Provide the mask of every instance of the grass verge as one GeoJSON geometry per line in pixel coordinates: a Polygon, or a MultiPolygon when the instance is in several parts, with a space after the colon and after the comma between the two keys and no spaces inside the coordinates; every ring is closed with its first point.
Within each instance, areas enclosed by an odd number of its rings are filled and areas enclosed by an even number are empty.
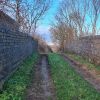
{"type": "Polygon", "coordinates": [[[28,85],[31,81],[31,73],[32,75],[31,71],[32,71],[34,67],[33,67],[35,64],[38,58],[38,54],[33,54],[32,56],[28,58],[24,61],[23,62],[20,66],[18,70],[12,75],[4,85],[4,89],[3,93],[0,94],[0,100],[23,100],[24,94],[25,96],[25,91],[28,85]]]}
{"type": "Polygon", "coordinates": [[[56,88],[57,100],[100,100],[100,93],[99,93],[86,81],[74,71],[74,70],[63,58],[56,54],[51,54],[53,53],[49,54],[49,62],[51,66],[51,73],[55,87],[56,88]]]}
{"type": "Polygon", "coordinates": [[[82,64],[83,64],[87,65],[89,69],[93,69],[100,70],[100,66],[98,66],[90,62],[86,59],[85,60],[82,56],[74,54],[75,53],[67,53],[67,55],[77,61],[78,61],[82,64]]]}

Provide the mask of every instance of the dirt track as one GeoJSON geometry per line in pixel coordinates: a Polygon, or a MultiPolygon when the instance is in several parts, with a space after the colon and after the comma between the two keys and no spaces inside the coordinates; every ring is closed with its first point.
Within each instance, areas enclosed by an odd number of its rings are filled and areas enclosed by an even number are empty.
{"type": "Polygon", "coordinates": [[[88,70],[88,69],[85,65],[79,64],[81,63],[77,62],[66,55],[65,54],[61,54],[66,61],[70,63],[69,64],[74,68],[74,70],[78,73],[87,81],[99,92],[100,92],[100,76],[98,75],[97,74],[95,70],[88,70]]]}
{"type": "Polygon", "coordinates": [[[45,55],[41,55],[39,63],[36,65],[35,70],[35,76],[32,78],[34,78],[32,83],[28,90],[27,91],[27,95],[26,100],[56,100],[56,98],[54,88],[53,83],[50,76],[49,70],[48,66],[49,68],[47,56],[45,55]]]}

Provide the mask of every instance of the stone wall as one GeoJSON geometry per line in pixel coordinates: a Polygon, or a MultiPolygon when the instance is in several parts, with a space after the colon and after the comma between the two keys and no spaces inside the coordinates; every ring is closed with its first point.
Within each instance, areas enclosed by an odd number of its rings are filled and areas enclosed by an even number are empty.
{"type": "Polygon", "coordinates": [[[100,37],[98,34],[97,36],[91,37],[85,37],[78,39],[80,40],[75,40],[70,43],[67,44],[66,47],[68,51],[74,52],[83,56],[87,58],[90,58],[88,59],[95,63],[100,64],[100,37]]]}
{"type": "Polygon", "coordinates": [[[0,86],[1,88],[2,84],[4,81],[10,74],[11,73],[14,71],[23,60],[34,52],[37,52],[38,45],[37,41],[33,40],[34,39],[30,36],[24,33],[22,33],[15,29],[18,29],[17,25],[18,26],[14,20],[13,19],[11,20],[12,19],[8,17],[10,16],[4,15],[7,16],[3,19],[0,19],[0,86]],[[15,26],[12,25],[14,24],[15,26]]]}
{"type": "Polygon", "coordinates": [[[3,28],[5,29],[5,27],[7,32],[7,30],[10,31],[8,30],[17,31],[19,30],[19,26],[14,19],[13,19],[6,14],[2,11],[0,11],[0,29],[4,29],[3,28]]]}

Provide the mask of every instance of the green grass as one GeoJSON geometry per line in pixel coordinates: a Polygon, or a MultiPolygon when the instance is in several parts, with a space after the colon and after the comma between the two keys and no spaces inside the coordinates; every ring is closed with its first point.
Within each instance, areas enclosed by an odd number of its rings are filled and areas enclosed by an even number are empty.
{"type": "Polygon", "coordinates": [[[75,72],[73,68],[67,63],[69,62],[66,62],[63,58],[56,54],[51,53],[50,55],[49,53],[49,62],[51,66],[51,75],[55,86],[57,98],[57,100],[100,100],[100,93],[95,90],[92,86],[79,75],[75,72]]]}
{"type": "Polygon", "coordinates": [[[97,70],[100,70],[100,66],[98,66],[90,62],[86,59],[85,60],[82,56],[74,54],[75,53],[67,53],[67,55],[75,60],[81,62],[79,63],[87,65],[89,69],[93,69],[91,68],[95,69],[94,68],[97,70]]]}
{"type": "Polygon", "coordinates": [[[31,78],[32,73],[31,72],[33,69],[37,59],[38,59],[38,54],[33,54],[32,56],[28,58],[24,61],[23,62],[20,66],[18,70],[8,79],[4,86],[3,94],[2,92],[0,95],[0,100],[23,100],[24,96],[25,96],[25,92],[28,85],[30,84],[31,80],[32,76],[31,78]]]}

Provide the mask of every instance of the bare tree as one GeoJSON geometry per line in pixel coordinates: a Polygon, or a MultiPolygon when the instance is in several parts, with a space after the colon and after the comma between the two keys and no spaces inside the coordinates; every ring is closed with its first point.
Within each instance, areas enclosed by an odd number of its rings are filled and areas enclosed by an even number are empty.
{"type": "Polygon", "coordinates": [[[89,33],[88,31],[89,27],[86,21],[87,16],[88,12],[89,5],[90,1],[88,0],[63,0],[59,7],[58,11],[55,17],[55,21],[56,20],[54,24],[52,25],[51,32],[53,36],[54,40],[58,41],[57,42],[59,41],[61,46],[62,46],[61,48],[63,49],[65,44],[67,44],[67,43],[72,41],[74,39],[89,33]]]}
{"type": "Polygon", "coordinates": [[[70,41],[74,39],[74,30],[75,32],[74,28],[70,27],[72,26],[65,25],[67,24],[60,22],[59,19],[57,24],[56,22],[55,26],[54,24],[50,30],[51,32],[52,38],[54,42],[59,44],[61,48],[62,51],[66,50],[65,49],[65,43],[70,41]]]}
{"type": "Polygon", "coordinates": [[[96,35],[97,32],[97,22],[99,17],[100,17],[100,0],[91,0],[91,6],[90,9],[91,9],[91,21],[92,21],[92,35],[96,35]],[[92,8],[92,9],[91,9],[92,8]]]}
{"type": "Polygon", "coordinates": [[[37,24],[41,19],[46,12],[50,8],[51,0],[30,0],[32,1],[24,0],[5,0],[5,1],[0,3],[0,6],[2,3],[2,10],[8,12],[8,8],[9,8],[9,12],[12,12],[12,15],[15,15],[15,18],[17,22],[18,22],[20,27],[25,30],[27,30],[30,34],[31,30],[34,30],[34,33],[37,27],[37,24]]]}
{"type": "Polygon", "coordinates": [[[31,19],[27,21],[29,21],[29,33],[33,27],[34,32],[35,32],[37,25],[38,21],[41,20],[41,19],[46,12],[50,7],[50,0],[33,0],[33,3],[30,5],[29,5],[28,10],[28,18],[29,18],[31,19]],[[31,6],[31,9],[29,9],[30,8],[31,6]]]}
{"type": "Polygon", "coordinates": [[[17,23],[20,25],[21,9],[22,7],[22,0],[4,0],[2,4],[2,9],[5,13],[9,13],[14,17],[15,17],[17,23]]]}

